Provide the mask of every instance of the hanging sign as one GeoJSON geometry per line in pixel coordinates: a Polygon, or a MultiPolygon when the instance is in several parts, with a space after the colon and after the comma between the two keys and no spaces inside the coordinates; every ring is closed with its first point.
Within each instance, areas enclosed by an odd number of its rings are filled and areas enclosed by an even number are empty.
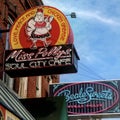
{"type": "Polygon", "coordinates": [[[5,71],[9,76],[14,77],[34,76],[41,75],[69,73],[73,73],[77,72],[77,63],[79,59],[79,58],[73,45],[73,36],[71,28],[64,14],[56,8],[48,6],[37,6],[26,11],[16,20],[12,27],[10,31],[10,39],[11,49],[5,51],[5,63],[4,67],[5,71]]]}
{"type": "Polygon", "coordinates": [[[19,17],[15,22],[10,31],[10,39],[11,47],[12,49],[29,48],[34,48],[42,46],[48,47],[48,46],[64,44],[72,44],[73,42],[73,36],[71,28],[65,16],[62,12],[57,9],[53,7],[47,6],[42,6],[38,7],[35,7],[28,10],[19,17]]]}
{"type": "Polygon", "coordinates": [[[58,74],[69,73],[73,73],[77,72],[77,61],[79,58],[77,55],[73,45],[69,45],[71,44],[67,45],[60,45],[45,47],[39,47],[36,49],[31,49],[27,48],[21,49],[7,50],[5,56],[5,66],[4,64],[5,71],[9,76],[14,77],[32,76],[43,75],[58,74]]]}
{"type": "Polygon", "coordinates": [[[68,112],[69,115],[79,115],[94,114],[107,113],[111,113],[111,114],[118,111],[118,113],[120,112],[119,103],[120,102],[119,97],[119,93],[120,91],[119,86],[120,82],[118,81],[106,81],[102,82],[93,82],[77,83],[55,84],[51,84],[49,88],[50,88],[50,96],[65,96],[67,104],[68,112]]]}

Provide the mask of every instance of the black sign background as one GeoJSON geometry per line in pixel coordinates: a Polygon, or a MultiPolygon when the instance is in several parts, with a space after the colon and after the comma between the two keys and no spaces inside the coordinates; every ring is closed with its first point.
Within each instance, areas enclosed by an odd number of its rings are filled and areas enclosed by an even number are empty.
{"type": "Polygon", "coordinates": [[[5,51],[5,62],[4,67],[5,71],[9,76],[14,77],[32,76],[43,75],[58,74],[69,73],[73,73],[77,72],[77,65],[79,58],[77,54],[73,45],[71,44],[67,45],[60,45],[45,47],[40,47],[36,49],[29,49],[27,48],[23,49],[9,50],[5,51]]]}
{"type": "Polygon", "coordinates": [[[120,113],[120,95],[119,97],[120,89],[120,81],[104,81],[100,82],[94,82],[76,83],[71,83],[55,84],[51,84],[49,87],[49,91],[50,91],[49,95],[52,96],[65,96],[68,108],[68,114],[71,115],[80,115],[105,113],[120,113]]]}

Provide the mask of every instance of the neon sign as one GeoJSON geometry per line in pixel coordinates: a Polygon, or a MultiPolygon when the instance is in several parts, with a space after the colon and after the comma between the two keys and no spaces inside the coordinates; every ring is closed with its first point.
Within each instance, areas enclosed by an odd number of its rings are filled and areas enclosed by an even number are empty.
{"type": "MultiPolygon", "coordinates": [[[[77,60],[75,59],[79,59],[77,56],[77,55],[73,46],[74,45],[68,44],[70,45],[58,45],[46,47],[39,47],[36,49],[31,49],[27,48],[21,49],[9,50],[5,51],[5,66],[4,64],[5,72],[10,73],[10,75],[14,73],[14,71],[18,73],[17,75],[23,75],[20,77],[27,76],[33,75],[31,76],[38,75],[56,74],[67,73],[72,73],[77,72],[77,68],[76,63],[77,65],[77,60]],[[28,68],[30,72],[27,72],[28,68]],[[38,71],[39,69],[39,73],[38,71]],[[15,71],[16,70],[18,71],[15,71]],[[23,73],[20,73],[21,72],[23,73]]],[[[15,77],[15,75],[15,74],[11,76],[15,77]]]]}
{"type": "Polygon", "coordinates": [[[118,86],[115,86],[115,85],[108,82],[109,83],[101,82],[88,82],[86,83],[73,83],[63,84],[55,85],[57,84],[50,85],[50,95],[53,96],[65,96],[65,101],[66,99],[68,109],[68,113],[69,115],[82,114],[93,114],[107,112],[109,110],[114,109],[115,105],[118,103],[119,99],[119,95],[117,89],[118,91],[118,86]]]}
{"type": "Polygon", "coordinates": [[[76,73],[77,71],[77,63],[79,59],[79,57],[73,45],[73,43],[74,39],[72,30],[68,21],[66,17],[62,12],[55,8],[50,6],[38,6],[30,9],[26,11],[20,16],[18,17],[16,21],[11,28],[10,32],[10,36],[9,38],[11,46],[11,49],[5,51],[5,58],[4,71],[11,77],[20,77],[46,75],[57,74],[76,73]]]}
{"type": "Polygon", "coordinates": [[[79,92],[77,93],[72,94],[70,90],[64,90],[59,93],[58,92],[58,96],[65,96],[66,100],[66,102],[70,103],[73,102],[77,102],[79,104],[84,104],[89,102],[93,100],[97,100],[101,101],[112,100],[113,98],[113,94],[111,90],[111,89],[106,90],[99,92],[95,91],[93,87],[87,87],[87,89],[86,87],[84,91],[83,88],[80,88],[79,92]]]}
{"type": "Polygon", "coordinates": [[[18,50],[14,50],[14,51],[10,53],[11,54],[7,56],[6,61],[10,60],[11,59],[15,59],[16,62],[22,62],[26,61],[39,60],[46,58],[46,59],[48,58],[49,60],[52,56],[53,57],[57,59],[61,57],[63,58],[67,57],[71,57],[71,53],[69,52],[73,51],[69,48],[65,50],[62,46],[55,46],[49,49],[45,47],[43,47],[36,50],[38,51],[32,52],[25,51],[22,49],[18,50]]]}

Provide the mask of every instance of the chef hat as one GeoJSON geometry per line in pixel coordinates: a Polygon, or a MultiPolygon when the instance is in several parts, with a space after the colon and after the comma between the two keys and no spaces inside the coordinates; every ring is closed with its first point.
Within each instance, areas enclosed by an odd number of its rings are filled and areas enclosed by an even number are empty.
{"type": "Polygon", "coordinates": [[[38,8],[37,11],[38,12],[39,12],[43,13],[43,9],[42,8],[38,8]]]}

